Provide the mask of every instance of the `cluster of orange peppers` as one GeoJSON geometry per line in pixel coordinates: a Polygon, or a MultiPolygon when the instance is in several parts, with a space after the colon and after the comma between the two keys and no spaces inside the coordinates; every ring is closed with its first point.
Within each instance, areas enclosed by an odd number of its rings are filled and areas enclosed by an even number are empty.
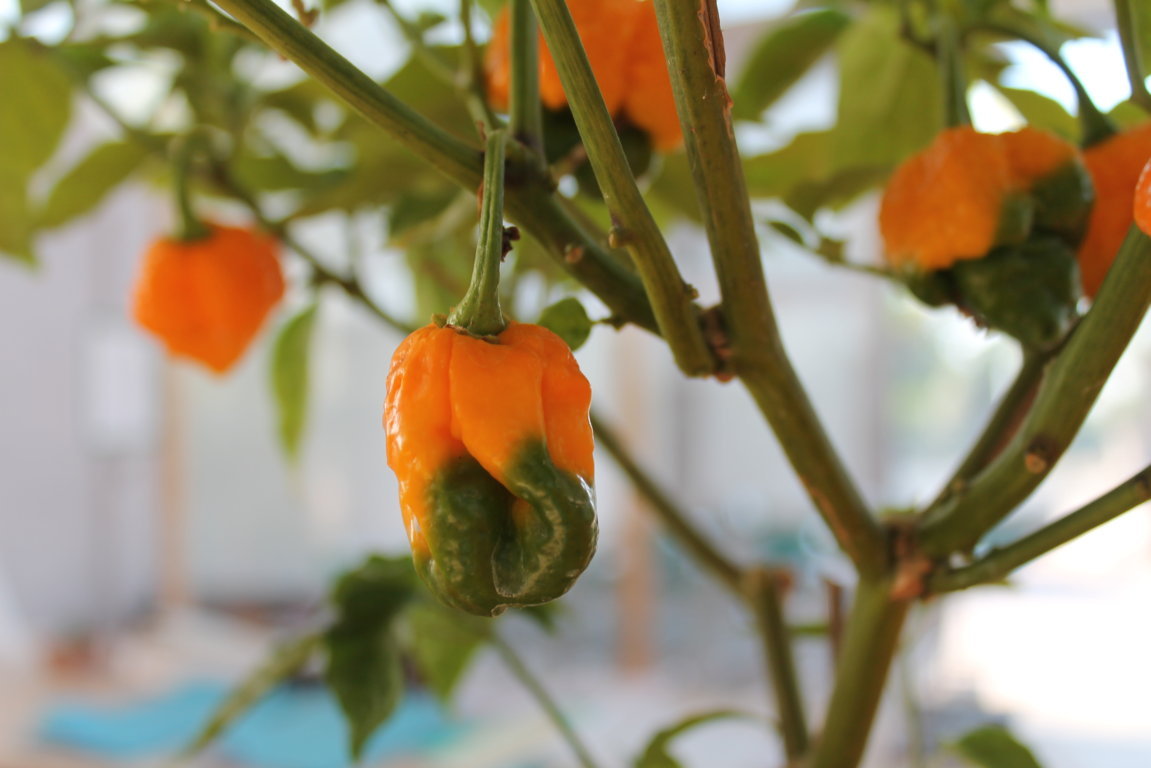
{"type": "Polygon", "coordinates": [[[1151,153],[1150,123],[1116,134],[1081,151],[1069,142],[1033,127],[1002,134],[983,134],[966,125],[941,132],[930,146],[903,162],[890,179],[881,201],[879,220],[887,261],[906,276],[914,291],[933,304],[953,303],[985,325],[1003,330],[1029,346],[1046,347],[1057,343],[1071,323],[1079,295],[1094,297],[1131,225],[1138,178],[1151,153]]]}

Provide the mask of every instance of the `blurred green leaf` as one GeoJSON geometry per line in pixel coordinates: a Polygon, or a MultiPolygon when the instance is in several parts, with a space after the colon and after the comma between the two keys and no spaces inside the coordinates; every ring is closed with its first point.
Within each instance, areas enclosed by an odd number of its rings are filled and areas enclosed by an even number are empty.
{"type": "Polygon", "coordinates": [[[97,147],[68,171],[55,185],[36,217],[37,224],[40,228],[49,229],[60,226],[95,209],[111,191],[134,173],[148,155],[148,150],[133,142],[110,142],[97,147]]]}
{"type": "Polygon", "coordinates": [[[19,0],[20,11],[22,15],[26,16],[46,7],[51,4],[55,0],[19,0]]]}
{"type": "Polygon", "coordinates": [[[1128,0],[1128,4],[1132,18],[1132,37],[1135,42],[1142,74],[1145,78],[1151,76],[1151,7],[1145,2],[1138,2],[1134,0],[1128,0]]]}
{"type": "Polygon", "coordinates": [[[719,710],[691,716],[668,728],[661,730],[652,738],[644,752],[634,763],[634,768],[682,768],[682,764],[667,752],[671,741],[684,732],[697,726],[720,719],[747,717],[742,713],[730,710],[719,710]]]}
{"type": "Polygon", "coordinates": [[[685,152],[661,156],[655,165],[658,170],[655,174],[646,196],[654,202],[666,206],[674,216],[698,222],[702,221],[689,166],[685,152]]]}
{"type": "MultiPolygon", "coordinates": [[[[428,317],[433,314],[446,312],[463,297],[469,282],[473,260],[474,248],[470,228],[445,233],[442,239],[435,240],[425,239],[409,244],[405,251],[405,256],[414,278],[417,317],[428,317]]],[[[508,287],[501,284],[501,289],[508,287]]]]}
{"type": "Polygon", "coordinates": [[[11,38],[0,43],[0,73],[7,73],[0,77],[0,145],[0,170],[7,171],[8,182],[20,179],[23,187],[29,176],[53,155],[69,122],[72,102],[72,84],[68,76],[47,51],[26,40],[11,38]]]}
{"type": "Polygon", "coordinates": [[[854,167],[842,168],[828,178],[806,180],[796,185],[784,196],[784,200],[792,210],[810,221],[818,209],[825,208],[838,209],[850,203],[869,190],[881,185],[889,176],[891,168],[885,165],[870,167],[854,167]]]}
{"type": "Polygon", "coordinates": [[[767,223],[774,230],[792,242],[802,247],[807,248],[807,243],[806,238],[799,230],[789,223],[781,220],[772,220],[767,223]]]}
{"type": "Polygon", "coordinates": [[[102,39],[93,41],[73,42],[62,43],[54,47],[53,52],[63,64],[76,74],[85,79],[97,72],[116,66],[118,62],[109,56],[107,50],[110,44],[102,39]]]}
{"type": "Polygon", "coordinates": [[[331,600],[337,615],[336,624],[345,627],[376,627],[391,623],[399,612],[415,594],[418,587],[414,568],[409,557],[387,558],[373,555],[367,558],[363,563],[341,575],[332,589],[331,600]]]}
{"type": "Polygon", "coordinates": [[[328,655],[325,679],[339,703],[349,723],[351,752],[357,760],[370,736],[390,715],[399,701],[403,686],[400,656],[394,636],[394,624],[403,609],[416,593],[416,576],[409,558],[387,558],[372,555],[359,566],[341,576],[333,589],[331,599],[336,616],[324,639],[328,655]]]}
{"type": "Polygon", "coordinates": [[[425,190],[417,190],[410,193],[401,195],[389,209],[387,219],[387,225],[389,242],[396,245],[402,245],[406,235],[419,226],[428,222],[440,215],[463,193],[453,185],[445,184],[436,188],[425,190]]]}
{"type": "Polygon", "coordinates": [[[573,297],[566,297],[546,308],[540,316],[538,324],[550,330],[564,340],[573,351],[579,349],[586,341],[590,335],[592,328],[592,322],[581,302],[573,297]]]}
{"type": "Polygon", "coordinates": [[[341,628],[332,628],[325,637],[328,656],[325,680],[340,705],[349,725],[350,750],[354,760],[359,760],[370,737],[390,716],[399,702],[403,689],[403,675],[399,651],[387,628],[351,631],[341,628]]]}
{"type": "Polygon", "coordinates": [[[430,601],[413,604],[405,613],[410,633],[410,652],[421,677],[431,691],[442,701],[448,701],[467,669],[475,654],[484,642],[487,629],[485,620],[462,613],[430,601]]]}
{"type": "Polygon", "coordinates": [[[1041,768],[1040,764],[1030,750],[1016,739],[1005,727],[997,725],[990,725],[972,731],[962,737],[954,746],[956,752],[974,765],[984,768],[1041,768]]]}
{"type": "Polygon", "coordinates": [[[831,171],[831,155],[834,139],[829,131],[797,134],[788,145],[771,153],[749,157],[743,161],[744,170],[749,192],[752,197],[762,199],[782,197],[798,184],[806,180],[824,178],[831,171]]]}
{"type": "Polygon", "coordinates": [[[732,93],[733,115],[736,119],[755,120],[806,73],[814,63],[824,56],[839,36],[851,23],[850,15],[835,9],[825,8],[800,14],[785,20],[767,33],[753,49],[732,93]]]}
{"type": "Polygon", "coordinates": [[[903,39],[895,11],[887,6],[873,5],[864,17],[852,25],[840,39],[838,44],[840,83],[837,124],[833,130],[834,142],[832,175],[843,168],[891,166],[927,144],[942,127],[940,86],[935,64],[929,56],[903,39]]]}
{"type": "Polygon", "coordinates": [[[816,132],[797,135],[790,144],[772,153],[746,158],[744,166],[749,192],[754,199],[780,198],[799,214],[808,219],[821,207],[840,207],[850,202],[866,191],[882,183],[890,173],[891,164],[863,165],[837,165],[835,159],[835,135],[830,132],[816,132]]]}
{"type": "Polygon", "coordinates": [[[209,745],[237,720],[245,714],[262,698],[277,686],[295,675],[303,668],[319,645],[321,635],[309,634],[287,642],[273,651],[253,673],[231,690],[226,698],[217,707],[192,740],[181,752],[183,757],[190,758],[209,745]]]}
{"type": "Polygon", "coordinates": [[[265,108],[279,111],[302,126],[313,135],[317,135],[320,129],[316,117],[316,105],[332,100],[326,89],[314,80],[307,78],[290,86],[278,90],[265,93],[260,96],[260,105],[265,108]]]}
{"type": "Polygon", "coordinates": [[[31,224],[32,218],[25,193],[26,181],[24,175],[0,164],[0,257],[7,257],[31,266],[37,264],[32,249],[33,230],[31,224]]]}
{"type": "Polygon", "coordinates": [[[338,184],[349,175],[350,171],[346,167],[319,171],[312,171],[301,169],[285,156],[279,153],[265,154],[255,154],[249,151],[242,151],[233,158],[233,167],[237,178],[246,189],[266,191],[301,190],[310,191],[338,184]]]}
{"type": "Polygon", "coordinates": [[[1141,124],[1147,120],[1147,112],[1141,107],[1128,100],[1125,100],[1115,105],[1107,114],[1121,129],[1129,129],[1141,124]]]}
{"type": "Polygon", "coordinates": [[[308,402],[310,351],[318,305],[314,302],[283,324],[274,344],[271,362],[271,382],[279,418],[279,435],[281,446],[289,460],[294,461],[298,458],[299,448],[307,418],[308,402]]]}
{"type": "Polygon", "coordinates": [[[1077,139],[1079,131],[1078,121],[1057,101],[1031,90],[1014,88],[996,84],[995,88],[1007,99],[1029,125],[1050,131],[1069,140],[1077,139]]]}

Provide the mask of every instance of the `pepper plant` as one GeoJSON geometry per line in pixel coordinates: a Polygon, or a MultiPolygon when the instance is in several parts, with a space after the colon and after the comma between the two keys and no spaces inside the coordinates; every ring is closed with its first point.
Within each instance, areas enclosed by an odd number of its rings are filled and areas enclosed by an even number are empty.
{"type": "MultiPolygon", "coordinates": [[[[766,27],[740,72],[727,72],[720,11],[715,0],[639,0],[471,0],[410,15],[388,0],[275,3],[271,0],[22,0],[0,44],[0,253],[34,267],[37,236],[91,212],[112,188],[133,177],[175,188],[185,241],[206,245],[201,209],[230,207],[304,265],[312,302],[278,329],[272,373],[286,452],[296,454],[307,411],[307,358],[318,305],[333,287],[389,326],[409,332],[460,302],[479,253],[468,298],[438,325],[492,338],[506,323],[498,301],[527,274],[598,297],[607,326],[634,325],[662,339],[683,375],[746,389],[855,574],[830,699],[823,715],[811,721],[792,655],[784,571],[768,560],[741,562],[710,539],[599,418],[592,417],[600,449],[623,469],[671,535],[756,621],[788,766],[847,768],[860,764],[910,609],[921,602],[997,579],[1151,498],[1151,468],[1011,544],[990,550],[979,544],[1054,471],[1151,303],[1151,240],[1131,223],[1135,181],[1151,150],[1143,124],[1151,110],[1151,12],[1138,0],[1113,0],[1132,95],[1108,114],[1100,110],[1060,54],[1063,44],[1088,33],[1053,15],[1045,0],[834,0],[802,2],[766,27]],[[869,504],[833,448],[781,342],[765,275],[762,236],[771,226],[836,267],[863,269],[936,305],[948,305],[1019,340],[1023,362],[981,435],[931,502],[890,515],[869,504]],[[366,288],[359,259],[311,251],[295,234],[319,216],[380,221],[414,274],[416,315],[409,317],[377,301],[366,288]],[[740,153],[735,127],[760,121],[812,66],[828,56],[835,60],[839,83],[836,123],[763,154],[740,153]],[[350,11],[389,18],[407,41],[406,59],[380,83],[323,40],[327,21],[350,11]],[[842,242],[823,230],[823,213],[883,193],[886,254],[866,266],[845,261],[842,242]],[[1058,65],[1078,98],[1074,114],[1041,94],[1007,85],[1002,42],[1034,47],[1058,65]],[[664,233],[686,219],[705,231],[721,300],[705,307],[683,277],[664,233]],[[64,170],[48,164],[81,99],[115,122],[119,133],[64,170]],[[1029,124],[1025,132],[983,138],[969,127],[968,88],[976,80],[998,91],[1029,124]],[[105,87],[123,71],[150,67],[161,87],[154,105],[128,113],[105,87]],[[497,288],[508,220],[522,237],[497,288]],[[788,207],[788,222],[767,221],[751,203],[769,199],[788,207]],[[287,85],[258,76],[265,66],[300,74],[287,85]],[[636,7],[658,19],[658,31],[637,32],[636,7]],[[475,195],[485,206],[477,251],[475,195]]],[[[436,600],[418,582],[409,560],[375,557],[337,581],[328,625],[285,646],[237,690],[191,748],[200,749],[267,690],[317,656],[349,722],[355,754],[393,711],[402,688],[401,656],[408,656],[435,692],[449,696],[477,645],[491,643],[540,698],[586,768],[596,763],[554,703],[495,631],[497,619],[471,616],[436,600]]],[[[477,566],[489,527],[457,525],[450,516],[434,532],[437,558],[456,598],[487,578],[481,614],[502,610],[501,581],[477,566]]],[[[586,339],[591,320],[571,297],[540,319],[575,346],[586,339]]],[[[1009,747],[985,766],[1022,765],[1004,733],[981,732],[971,744],[1009,747]]],[[[538,604],[571,584],[507,602],[545,622],[551,614],[538,604]]],[[[674,765],[665,750],[675,730],[656,736],[639,765],[674,765]]],[[[594,542],[585,509],[578,568],[594,542]]],[[[212,291],[190,276],[171,296],[212,291]]],[[[178,331],[191,337],[212,332],[212,320],[194,314],[203,325],[178,331]]],[[[501,495],[517,525],[529,513],[501,495]]],[[[427,551],[416,552],[421,571],[432,573],[427,551]]],[[[541,461],[560,463],[548,444],[541,461]]]]}

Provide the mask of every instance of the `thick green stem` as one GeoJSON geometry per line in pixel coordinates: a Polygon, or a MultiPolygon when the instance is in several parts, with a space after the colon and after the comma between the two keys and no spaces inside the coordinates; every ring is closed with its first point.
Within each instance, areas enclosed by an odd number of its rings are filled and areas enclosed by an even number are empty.
{"type": "Polygon", "coordinates": [[[954,21],[946,12],[940,12],[938,20],[938,32],[935,51],[944,101],[944,124],[949,127],[971,126],[971,117],[967,102],[967,82],[965,74],[963,45],[954,21]]]}
{"type": "Polygon", "coordinates": [[[582,768],[597,768],[596,762],[552,697],[536,677],[527,667],[509,644],[493,630],[487,637],[511,672],[532,695],[543,709],[576,755],[582,768]]]}
{"type": "Polygon", "coordinates": [[[503,218],[506,130],[500,129],[492,132],[487,136],[484,165],[484,180],[482,190],[480,231],[470,284],[464,297],[448,316],[448,323],[477,336],[495,336],[504,330],[506,324],[499,300],[499,273],[505,250],[503,218]]]}
{"type": "Polygon", "coordinates": [[[774,431],[800,479],[843,550],[864,573],[875,574],[886,568],[887,556],[883,535],[828,439],[785,352],[770,303],[742,165],[732,131],[730,99],[723,80],[722,38],[713,2],[694,0],[656,0],[656,8],[694,184],[720,286],[731,371],[741,378],[774,431]]]}
{"type": "Polygon", "coordinates": [[[817,739],[810,759],[804,768],[856,768],[863,755],[910,605],[909,601],[892,599],[890,580],[883,578],[874,580],[862,580],[858,587],[849,619],[833,692],[822,734],[817,739]]]}
{"type": "Polygon", "coordinates": [[[1034,404],[1012,441],[974,481],[925,516],[919,537],[924,553],[940,559],[954,552],[970,550],[986,532],[1003,519],[1039,485],[1071,443],[1151,303],[1151,240],[1133,225],[1091,308],[1048,368],[1047,374],[1037,393],[1034,404]]]}
{"type": "MultiPolygon", "coordinates": [[[[349,106],[426,162],[466,189],[474,190],[482,178],[481,152],[438,127],[396,99],[270,0],[220,0],[218,5],[241,21],[273,50],[299,66],[349,106]]],[[[654,331],[658,327],[641,281],[604,247],[602,237],[567,215],[555,194],[551,180],[538,173],[539,159],[519,157],[513,146],[509,151],[509,187],[507,203],[509,217],[537,237],[577,279],[599,296],[618,318],[654,331]]]]}
{"type": "Polygon", "coordinates": [[[743,581],[741,568],[728,558],[695,527],[690,518],[635,460],[612,429],[593,411],[590,416],[596,440],[604,448],[630,480],[668,530],[694,559],[703,568],[734,593],[742,595],[743,581]]]}
{"type": "Polygon", "coordinates": [[[205,151],[207,139],[201,132],[194,130],[174,140],[172,146],[173,174],[172,181],[179,222],[176,239],[183,241],[192,241],[207,238],[211,233],[211,229],[197,216],[192,203],[191,186],[193,165],[198,155],[205,151]]]}
{"type": "Polygon", "coordinates": [[[1146,13],[1146,8],[1140,11],[1136,8],[1134,0],[1113,0],[1116,18],[1116,22],[1124,57],[1125,66],[1131,90],[1130,100],[1147,111],[1151,111],[1151,95],[1147,90],[1144,76],[1143,58],[1144,52],[1142,45],[1148,43],[1138,39],[1139,26],[1134,15],[1139,12],[1146,13]]]}
{"type": "Polygon", "coordinates": [[[748,597],[757,621],[763,644],[765,664],[779,719],[779,729],[784,743],[785,753],[790,761],[795,761],[806,753],[809,747],[809,737],[801,692],[791,645],[792,639],[783,611],[784,575],[761,568],[748,574],[748,597]]]}
{"type": "Polygon", "coordinates": [[[611,117],[600,92],[577,30],[564,0],[532,0],[533,5],[597,181],[613,220],[613,238],[630,251],[651,302],[660,330],[681,370],[691,376],[709,375],[715,371],[715,363],[703,335],[696,306],[694,289],[683,280],[660,230],[645,202],[633,176],[611,117]]]}
{"type": "Polygon", "coordinates": [[[992,461],[1018,428],[1042,380],[1050,354],[1023,350],[1023,359],[1017,376],[1003,396],[983,431],[960,465],[943,488],[937,498],[927,509],[931,510],[941,504],[954,493],[962,490],[964,486],[992,461]]]}
{"type": "Polygon", "coordinates": [[[1103,496],[1031,534],[1005,547],[994,550],[965,567],[937,572],[928,580],[928,592],[935,593],[953,591],[1002,580],[1017,568],[1082,535],[1151,499],[1151,467],[1147,467],[1103,496]]]}
{"type": "Polygon", "coordinates": [[[509,0],[510,13],[510,67],[511,79],[509,105],[510,114],[509,119],[512,135],[519,141],[543,155],[542,109],[540,95],[538,29],[530,0],[509,0]]]}

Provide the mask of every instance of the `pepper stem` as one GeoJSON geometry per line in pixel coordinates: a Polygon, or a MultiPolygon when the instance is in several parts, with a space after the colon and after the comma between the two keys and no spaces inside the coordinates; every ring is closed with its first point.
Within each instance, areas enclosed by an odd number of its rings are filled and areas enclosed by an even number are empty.
{"type": "Polygon", "coordinates": [[[504,177],[506,130],[502,128],[489,132],[486,140],[483,181],[481,195],[480,231],[470,284],[464,297],[448,316],[448,324],[462,329],[475,336],[494,336],[503,331],[506,325],[499,301],[499,273],[505,245],[503,222],[504,177]]]}
{"type": "Polygon", "coordinates": [[[197,129],[175,139],[172,146],[173,161],[173,189],[180,223],[175,237],[182,241],[191,241],[206,238],[211,234],[210,228],[196,216],[192,203],[190,186],[192,165],[196,155],[202,148],[202,143],[206,138],[197,129]]]}
{"type": "Polygon", "coordinates": [[[971,125],[971,117],[967,101],[968,84],[965,74],[962,41],[955,22],[950,16],[941,13],[938,18],[938,30],[936,48],[937,64],[943,97],[943,114],[945,126],[951,128],[971,125]]]}

